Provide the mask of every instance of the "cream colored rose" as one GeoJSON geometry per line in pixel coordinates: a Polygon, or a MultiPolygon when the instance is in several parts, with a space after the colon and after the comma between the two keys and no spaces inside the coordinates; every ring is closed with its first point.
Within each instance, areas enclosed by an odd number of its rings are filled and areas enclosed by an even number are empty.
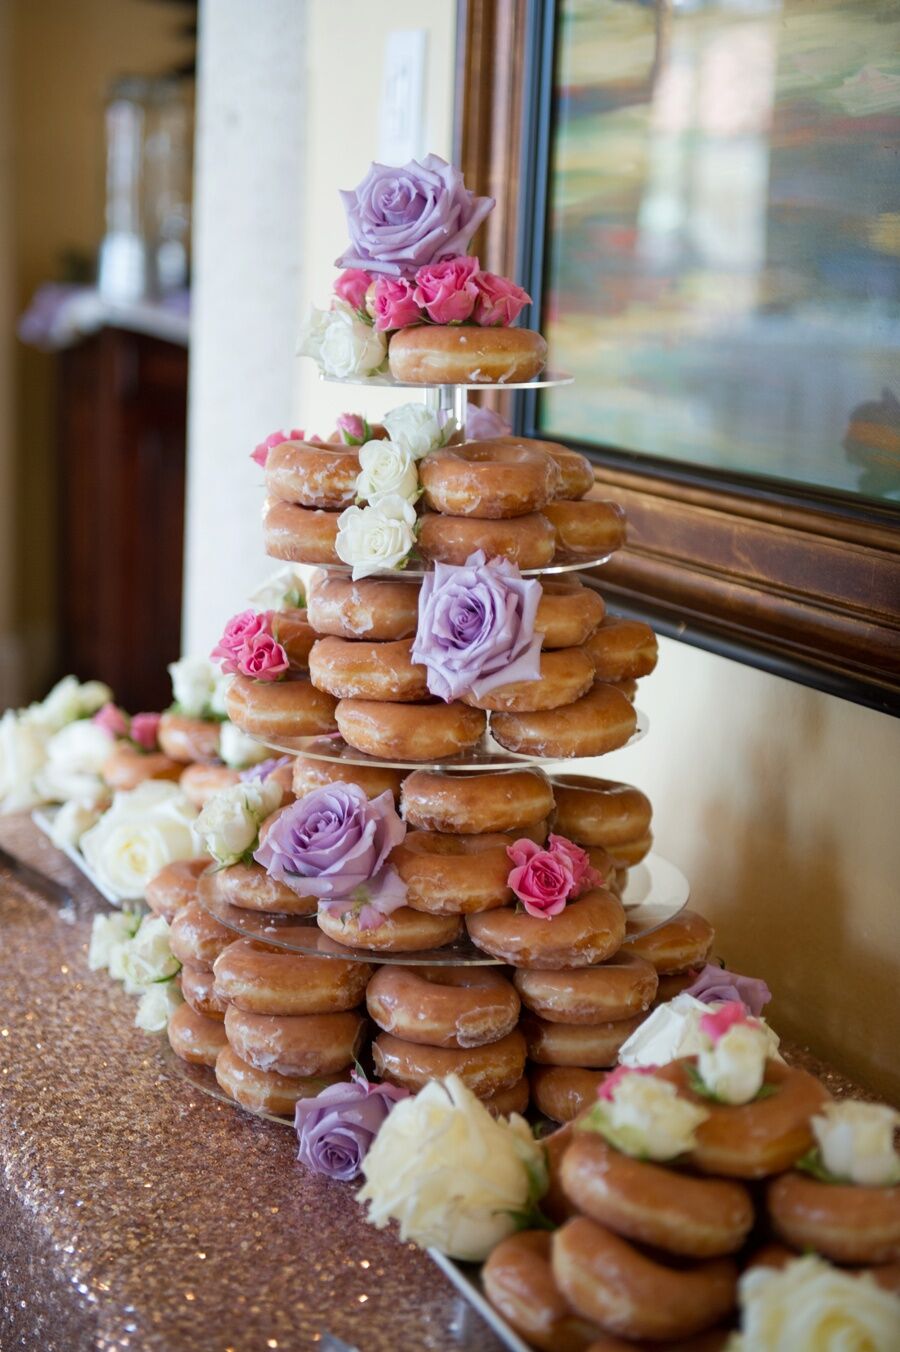
{"type": "Polygon", "coordinates": [[[698,1072],[706,1087],[717,1099],[730,1104],[744,1104],[753,1099],[762,1088],[769,1051],[769,1041],[764,1027],[750,1020],[732,1025],[713,1045],[708,1040],[698,1056],[698,1072]]]}
{"type": "Polygon", "coordinates": [[[838,1180],[864,1186],[887,1186],[900,1182],[900,1158],[894,1146],[894,1134],[900,1122],[900,1113],[885,1105],[846,1100],[827,1104],[811,1122],[824,1168],[838,1180]]]}
{"type": "Polygon", "coordinates": [[[167,666],[172,681],[173,699],[184,716],[192,718],[202,718],[208,715],[220,675],[218,669],[206,657],[186,656],[167,666]]]}
{"type": "Polygon", "coordinates": [[[409,450],[389,440],[373,440],[362,446],[359,453],[360,471],[356,483],[357,497],[374,504],[386,496],[395,494],[409,502],[414,502],[419,493],[419,480],[415,462],[409,450]]]}
{"type": "Polygon", "coordinates": [[[46,748],[46,763],[36,777],[36,784],[45,801],[64,802],[72,799],[87,804],[95,802],[104,794],[104,783],[101,772],[115,741],[107,731],[88,719],[80,719],[67,725],[51,737],[46,748]]]}
{"type": "Polygon", "coordinates": [[[320,359],[322,343],[329,324],[330,312],[309,304],[298,335],[297,355],[310,357],[318,362],[320,359]]]}
{"type": "Polygon", "coordinates": [[[204,850],[221,865],[234,865],[258,844],[259,826],[282,803],[283,791],[276,778],[270,777],[265,780],[244,781],[212,796],[205,805],[195,823],[194,828],[197,839],[204,850]]]}
{"type": "Polygon", "coordinates": [[[33,807],[44,800],[38,785],[38,778],[45,763],[48,732],[41,724],[27,721],[10,708],[0,719],[0,812],[17,812],[33,807]]]}
{"type": "Polygon", "coordinates": [[[728,1345],[729,1352],[899,1352],[900,1346],[900,1297],[878,1286],[869,1275],[850,1275],[813,1256],[796,1259],[781,1270],[763,1267],[750,1268],[740,1279],[741,1331],[728,1345]]]}
{"type": "Polygon", "coordinates": [[[384,570],[399,569],[405,561],[415,542],[416,513],[413,507],[401,497],[394,495],[381,498],[377,503],[364,508],[352,507],[345,510],[339,518],[335,549],[342,561],[352,566],[352,577],[354,581],[384,570]]]}
{"type": "Polygon", "coordinates": [[[271,750],[245,733],[230,721],[224,721],[221,726],[219,738],[219,755],[226,765],[233,769],[244,769],[260,763],[271,756],[271,750]]]}
{"type": "Polygon", "coordinates": [[[409,451],[414,460],[419,460],[431,451],[444,445],[457,429],[453,419],[449,418],[442,426],[436,414],[423,403],[412,402],[392,410],[384,416],[384,424],[392,441],[409,451]]]}
{"type": "Polygon", "coordinates": [[[695,1133],[698,1126],[710,1116],[707,1110],[679,1096],[674,1085],[652,1074],[625,1073],[612,1090],[610,1098],[598,1101],[585,1120],[586,1128],[597,1130],[618,1149],[632,1156],[659,1161],[670,1160],[691,1150],[696,1143],[695,1133]]]}
{"type": "Polygon", "coordinates": [[[368,1219],[381,1229],[391,1218],[400,1222],[400,1237],[465,1261],[480,1261],[517,1228],[513,1213],[523,1211],[546,1182],[545,1154],[522,1118],[495,1119],[455,1075],[429,1083],[418,1095],[398,1102],[382,1126],[362,1165],[366,1181],[356,1200],[368,1204],[368,1219]]]}
{"type": "Polygon", "coordinates": [[[76,800],[70,800],[60,807],[53,820],[50,833],[51,840],[60,850],[76,846],[82,837],[101,817],[104,809],[101,799],[92,805],[76,800]]]}
{"type": "Polygon", "coordinates": [[[96,915],[93,920],[88,952],[88,965],[91,970],[99,970],[109,968],[114,952],[123,947],[136,934],[142,918],[135,912],[125,911],[96,915]]]}
{"type": "Polygon", "coordinates": [[[128,994],[139,994],[157,982],[165,982],[180,970],[181,964],[171,951],[169,940],[169,926],[161,916],[148,915],[143,918],[137,931],[131,939],[125,942],[115,964],[117,970],[128,994]]]}
{"type": "Polygon", "coordinates": [[[318,342],[318,359],[325,373],[341,378],[372,375],[384,363],[387,351],[387,343],[384,335],[359,318],[356,312],[345,303],[338,301],[328,315],[328,319],[320,343],[317,336],[312,343],[318,342]]]}
{"type": "Polygon", "coordinates": [[[148,780],[133,791],[116,794],[111,808],[81,838],[80,847],[88,863],[108,890],[121,901],[142,898],[147,884],[164,866],[174,861],[199,857],[202,853],[196,846],[191,827],[198,813],[174,783],[148,780]]]}
{"type": "Polygon", "coordinates": [[[248,599],[256,610],[278,610],[288,607],[303,607],[306,588],[305,575],[302,566],[287,564],[274,571],[251,593],[248,599]]]}
{"type": "Polygon", "coordinates": [[[177,981],[170,979],[150,986],[143,992],[138,1003],[134,1021],[136,1026],[147,1032],[153,1033],[165,1031],[172,1014],[184,1001],[177,981]]]}
{"type": "Polygon", "coordinates": [[[22,718],[29,723],[37,723],[52,732],[58,731],[72,721],[88,717],[113,698],[111,689],[100,681],[79,682],[76,677],[70,675],[59,681],[42,701],[32,705],[23,711],[22,718]]]}

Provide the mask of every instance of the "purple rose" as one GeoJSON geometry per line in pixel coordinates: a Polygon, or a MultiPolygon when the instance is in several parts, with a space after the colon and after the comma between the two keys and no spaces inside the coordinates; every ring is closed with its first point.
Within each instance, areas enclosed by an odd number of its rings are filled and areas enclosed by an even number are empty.
{"type": "Polygon", "coordinates": [[[759,1016],[763,1008],[772,998],[771,992],[764,980],[736,974],[715,964],[707,964],[698,972],[693,983],[683,991],[704,1003],[740,1002],[751,1015],[759,1016]]]}
{"type": "Polygon", "coordinates": [[[276,758],[269,758],[241,771],[239,777],[241,781],[246,782],[263,781],[280,768],[292,763],[292,757],[286,755],[276,758]]]}
{"type": "Polygon", "coordinates": [[[400,169],[373,163],[363,181],[353,191],[341,191],[351,243],[335,264],[343,268],[361,268],[373,273],[410,277],[422,266],[464,254],[473,235],[494,206],[493,198],[477,197],[465,187],[461,172],[436,155],[428,155],[421,164],[413,160],[400,169]]]}
{"type": "Polygon", "coordinates": [[[372,1084],[355,1071],[350,1082],[330,1085],[313,1098],[298,1100],[295,1112],[295,1127],[299,1141],[298,1160],[314,1171],[341,1181],[349,1181],[360,1175],[362,1162],[381,1126],[396,1102],[408,1095],[408,1090],[386,1084],[372,1084]]]}
{"type": "Polygon", "coordinates": [[[512,431],[511,424],[492,409],[475,405],[470,402],[467,409],[465,433],[467,440],[485,440],[509,435],[512,431]]]}
{"type": "Polygon", "coordinates": [[[522,578],[517,567],[506,559],[495,558],[486,563],[484,551],[477,551],[461,567],[440,563],[423,580],[419,600],[417,635],[411,651],[412,660],[426,666],[428,691],[448,702],[470,691],[478,698],[502,684],[539,679],[541,635],[535,633],[535,620],[541,593],[539,582],[522,578]]]}
{"type": "Polygon", "coordinates": [[[348,909],[348,902],[380,910],[382,919],[405,900],[405,887],[394,869],[385,863],[392,849],[403,840],[407,829],[395,809],[392,792],[386,791],[370,801],[359,786],[339,781],[314,790],[283,810],[266,833],[264,841],[255,852],[254,858],[273,877],[295,890],[299,895],[314,896],[348,909]]]}

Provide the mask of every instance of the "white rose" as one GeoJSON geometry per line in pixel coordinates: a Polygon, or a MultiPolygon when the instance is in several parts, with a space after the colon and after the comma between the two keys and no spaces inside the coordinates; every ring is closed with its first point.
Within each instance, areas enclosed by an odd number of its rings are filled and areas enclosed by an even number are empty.
{"type": "Polygon", "coordinates": [[[240,770],[260,763],[272,755],[270,749],[245,733],[230,721],[222,722],[219,738],[219,756],[230,768],[240,770]]]}
{"type": "Polygon", "coordinates": [[[114,745],[114,740],[107,731],[88,719],[80,719],[69,724],[51,737],[46,748],[46,763],[37,776],[37,786],[45,800],[61,802],[75,799],[86,804],[96,802],[103,792],[102,769],[114,745]]]}
{"type": "Polygon", "coordinates": [[[310,357],[319,362],[323,339],[327,330],[331,312],[309,305],[301,325],[298,337],[297,355],[310,357]]]}
{"type": "Polygon", "coordinates": [[[139,926],[141,917],[135,913],[128,910],[109,914],[97,914],[93,920],[88,952],[88,966],[92,971],[109,968],[114,951],[132,939],[139,926]]]}
{"type": "Polygon", "coordinates": [[[171,951],[169,940],[169,926],[161,916],[148,915],[143,918],[135,935],[123,945],[123,950],[119,958],[118,966],[127,994],[139,994],[155,983],[167,981],[179,971],[181,964],[171,951]]]}
{"type": "Polygon", "coordinates": [[[41,702],[30,706],[22,715],[28,723],[39,723],[51,731],[58,731],[67,724],[77,719],[88,717],[112,699],[112,690],[100,681],[79,682],[76,677],[70,675],[59,681],[41,702]]]}
{"type": "Polygon", "coordinates": [[[225,701],[225,695],[233,677],[228,673],[217,674],[213,691],[209,701],[208,714],[223,719],[228,716],[225,701]]]}
{"type": "MultiPolygon", "coordinates": [[[[700,1032],[699,1020],[720,1007],[720,1002],[707,1004],[684,992],[673,999],[657,1007],[619,1049],[619,1063],[631,1067],[665,1065],[678,1058],[698,1055],[708,1044],[706,1035],[700,1032]]],[[[781,1059],[778,1053],[779,1037],[761,1018],[758,1023],[766,1029],[770,1057],[781,1059]]]]}
{"type": "Polygon", "coordinates": [[[824,1168],[838,1180],[863,1186],[887,1186],[900,1182],[900,1157],[894,1147],[894,1134],[900,1122],[900,1113],[885,1105],[846,1100],[828,1104],[810,1121],[824,1168]]]}
{"type": "Polygon", "coordinates": [[[833,1267],[813,1255],[796,1259],[780,1270],[761,1266],[749,1269],[740,1279],[739,1290],[742,1310],[741,1333],[729,1342],[729,1352],[843,1352],[853,1348],[863,1352],[897,1352],[900,1347],[900,1296],[879,1286],[870,1275],[854,1275],[833,1267]]]}
{"type": "Polygon", "coordinates": [[[219,677],[218,669],[205,657],[185,656],[167,667],[172,681],[173,699],[185,716],[193,718],[202,718],[209,710],[219,677]]]}
{"type": "Polygon", "coordinates": [[[190,828],[198,813],[174,783],[148,780],[133,791],[116,794],[111,808],[81,838],[80,847],[88,863],[108,890],[120,900],[141,899],[147,884],[166,864],[200,856],[190,828]]]}
{"type": "Polygon", "coordinates": [[[660,1161],[670,1160],[691,1150],[696,1143],[695,1134],[697,1127],[709,1117],[708,1110],[680,1097],[675,1086],[650,1074],[626,1071],[612,1089],[610,1097],[597,1102],[584,1120],[587,1129],[597,1130],[618,1149],[632,1156],[660,1161]]]}
{"type": "Polygon", "coordinates": [[[352,507],[345,510],[339,518],[335,549],[342,561],[352,565],[352,577],[354,581],[380,571],[401,568],[415,542],[416,513],[413,507],[401,497],[393,495],[381,498],[377,503],[364,508],[352,507]]]}
{"type": "Polygon", "coordinates": [[[64,803],[57,812],[53,820],[49,837],[57,848],[63,849],[77,845],[83,835],[99,820],[103,810],[100,801],[90,804],[77,800],[71,800],[64,803]]]}
{"type": "Polygon", "coordinates": [[[150,985],[142,994],[137,1007],[134,1021],[136,1026],[149,1033],[165,1031],[172,1014],[184,1002],[177,981],[169,980],[150,985]]]}
{"type": "Polygon", "coordinates": [[[261,781],[256,780],[242,782],[212,796],[206,803],[194,825],[196,837],[206,851],[221,865],[233,865],[257,845],[260,824],[282,804],[283,792],[278,780],[271,778],[261,781]]]}
{"type": "Polygon", "coordinates": [[[304,603],[305,589],[304,576],[301,568],[293,564],[288,564],[272,572],[250,595],[248,599],[256,610],[278,610],[288,607],[302,607],[304,603]]]}
{"type": "Polygon", "coordinates": [[[763,1085],[766,1063],[769,1053],[769,1042],[764,1028],[750,1020],[732,1025],[713,1045],[707,1040],[698,1057],[698,1072],[705,1086],[717,1099],[730,1104],[744,1104],[756,1097],[763,1085]]]}
{"type": "Polygon", "coordinates": [[[415,460],[419,460],[429,452],[444,445],[457,429],[453,418],[448,418],[442,426],[436,413],[422,403],[410,403],[392,410],[386,414],[383,421],[392,441],[407,449],[415,460]]]}
{"type": "Polygon", "coordinates": [[[319,345],[318,359],[325,373],[341,378],[372,375],[384,362],[388,344],[384,335],[365,322],[345,303],[337,302],[334,309],[328,312],[328,322],[319,345]]]}
{"type": "Polygon", "coordinates": [[[43,800],[36,781],[45,761],[48,732],[41,724],[27,721],[10,708],[0,719],[0,812],[15,812],[31,808],[43,800]]]}
{"type": "Polygon", "coordinates": [[[518,1227],[513,1213],[522,1212],[546,1186],[546,1168],[543,1149],[534,1139],[526,1122],[516,1114],[507,1119],[495,1119],[455,1074],[442,1081],[431,1081],[418,1095],[399,1101],[386,1119],[362,1164],[366,1181],[356,1200],[369,1203],[368,1220],[381,1229],[391,1219],[399,1220],[401,1241],[411,1240],[462,1260],[479,1261],[518,1227]]]}
{"type": "Polygon", "coordinates": [[[410,502],[414,502],[419,492],[419,480],[415,462],[409,450],[389,440],[371,440],[360,449],[359,456],[361,471],[356,480],[356,493],[359,498],[375,503],[385,496],[395,494],[410,502]]]}

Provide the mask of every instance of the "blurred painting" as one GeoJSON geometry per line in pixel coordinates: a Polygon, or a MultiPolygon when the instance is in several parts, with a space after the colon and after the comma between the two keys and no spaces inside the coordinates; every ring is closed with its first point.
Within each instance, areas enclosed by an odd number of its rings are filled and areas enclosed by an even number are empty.
{"type": "Polygon", "coordinates": [[[882,500],[900,501],[900,0],[559,0],[555,58],[555,92],[542,309],[554,367],[573,372],[576,385],[541,397],[538,418],[541,431],[591,447],[611,447],[724,472],[750,474],[882,500]]]}

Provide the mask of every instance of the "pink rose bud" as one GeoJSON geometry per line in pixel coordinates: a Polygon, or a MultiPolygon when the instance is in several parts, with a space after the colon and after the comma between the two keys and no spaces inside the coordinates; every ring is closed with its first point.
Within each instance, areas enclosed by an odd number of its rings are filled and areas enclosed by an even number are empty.
{"type": "Polygon", "coordinates": [[[508,856],[515,866],[508,875],[508,885],[522,903],[525,910],[530,916],[549,919],[563,910],[574,888],[574,880],[571,868],[565,855],[542,849],[533,841],[521,839],[506,848],[508,856]]]}
{"type": "Polygon", "coordinates": [[[631,1075],[652,1075],[659,1067],[655,1065],[634,1067],[620,1065],[607,1074],[597,1090],[597,1099],[609,1101],[613,1099],[615,1091],[622,1081],[631,1075]]]}
{"type": "Polygon", "coordinates": [[[337,296],[358,311],[365,309],[366,293],[370,284],[371,279],[368,273],[360,269],[352,268],[342,272],[335,282],[334,291],[337,296]]]}
{"type": "Polygon", "coordinates": [[[142,712],[132,716],[130,738],[144,750],[149,752],[157,749],[158,741],[158,731],[161,718],[161,714],[154,712],[142,712]]]}
{"type": "Polygon", "coordinates": [[[447,324],[464,321],[471,316],[479,293],[474,279],[479,269],[478,259],[473,257],[457,257],[419,269],[416,275],[414,298],[435,324],[447,324]]]}
{"type": "Polygon", "coordinates": [[[589,856],[585,850],[568,839],[558,835],[550,834],[546,847],[552,852],[560,855],[567,859],[573,875],[574,883],[573,897],[592,888],[602,885],[604,880],[598,871],[592,867],[589,856]]]}
{"type": "Polygon", "coordinates": [[[233,674],[239,670],[240,659],[247,644],[260,635],[272,635],[272,611],[258,612],[249,609],[232,617],[228,622],[221,638],[210,654],[210,658],[221,663],[223,674],[233,674]]]}
{"type": "Polygon", "coordinates": [[[467,409],[465,430],[466,440],[484,440],[509,435],[512,431],[512,425],[492,409],[479,406],[470,402],[467,409]]]}
{"type": "Polygon", "coordinates": [[[424,317],[414,297],[414,285],[408,280],[381,276],[376,281],[374,291],[374,328],[379,331],[396,330],[422,322],[424,317]]]}
{"type": "Polygon", "coordinates": [[[340,433],[342,442],[351,445],[361,445],[370,439],[369,434],[370,429],[366,421],[360,414],[341,414],[337,420],[337,429],[340,433]]]}
{"type": "Polygon", "coordinates": [[[728,1032],[730,1028],[738,1024],[755,1021],[748,1018],[746,1010],[741,1001],[731,1001],[723,1005],[714,1011],[701,1017],[699,1021],[699,1030],[708,1036],[714,1044],[728,1032]]]}
{"type": "Polygon", "coordinates": [[[259,633],[246,643],[238,660],[237,669],[240,674],[260,681],[274,681],[279,679],[289,671],[289,661],[285,650],[274,638],[271,633],[259,633]]]}
{"type": "Polygon", "coordinates": [[[473,315],[474,322],[482,326],[508,326],[512,324],[525,306],[531,303],[531,298],[528,293],[509,279],[487,272],[480,272],[474,280],[477,293],[473,315]]]}
{"type": "Polygon", "coordinates": [[[251,459],[261,467],[265,468],[270,450],[286,441],[302,441],[305,433],[300,428],[292,430],[280,430],[268,435],[262,442],[257,445],[251,454],[251,459]]]}
{"type": "Polygon", "coordinates": [[[120,738],[128,735],[129,727],[128,717],[122,710],[109,701],[93,715],[92,721],[96,726],[100,727],[113,738],[120,738]]]}

